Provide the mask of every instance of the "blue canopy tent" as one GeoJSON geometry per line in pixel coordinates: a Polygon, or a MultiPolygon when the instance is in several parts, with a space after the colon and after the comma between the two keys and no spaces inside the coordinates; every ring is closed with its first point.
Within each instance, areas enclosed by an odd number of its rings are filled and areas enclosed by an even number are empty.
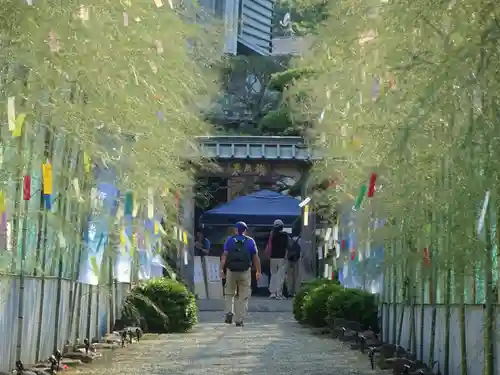
{"type": "Polygon", "coordinates": [[[239,221],[244,221],[250,226],[272,226],[275,219],[281,219],[287,227],[293,226],[294,222],[300,217],[301,211],[298,200],[292,197],[268,190],[262,190],[246,196],[239,197],[226,204],[217,207],[202,214],[200,218],[200,224],[210,226],[229,226],[239,221]]]}

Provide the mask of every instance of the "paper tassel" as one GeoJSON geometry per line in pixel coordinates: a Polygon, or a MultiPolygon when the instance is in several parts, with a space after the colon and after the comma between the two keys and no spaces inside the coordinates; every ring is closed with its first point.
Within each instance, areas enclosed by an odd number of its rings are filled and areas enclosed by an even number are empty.
{"type": "Polygon", "coordinates": [[[16,114],[15,107],[15,97],[9,97],[8,99],[7,106],[8,126],[9,131],[11,131],[11,132],[15,130],[16,114]]]}
{"type": "Polygon", "coordinates": [[[351,259],[353,262],[356,258],[356,250],[354,247],[351,251],[351,259]]]}
{"type": "Polygon", "coordinates": [[[127,215],[132,215],[133,211],[133,205],[134,207],[133,200],[133,193],[129,191],[125,195],[125,199],[124,214],[127,215]]]}
{"type": "Polygon", "coordinates": [[[58,232],[58,235],[59,245],[61,248],[65,248],[66,246],[66,240],[62,232],[58,232]]]}
{"type": "Polygon", "coordinates": [[[429,248],[424,248],[423,251],[424,260],[424,264],[427,266],[430,266],[431,262],[430,264],[430,255],[428,249],[429,248]]]}
{"type": "Polygon", "coordinates": [[[154,2],[156,6],[157,7],[159,8],[163,6],[163,1],[161,0],[154,0],[154,2]]]}
{"type": "Polygon", "coordinates": [[[360,190],[356,199],[356,201],[353,207],[353,209],[357,211],[358,210],[360,209],[361,205],[366,194],[368,189],[366,185],[367,184],[363,184],[360,189],[360,190]]]}
{"type": "Polygon", "coordinates": [[[154,221],[154,233],[156,236],[159,232],[159,223],[156,221],[154,221]]]}
{"type": "Polygon", "coordinates": [[[127,12],[123,12],[123,24],[124,26],[128,26],[129,24],[129,17],[127,12]]]}
{"type": "Polygon", "coordinates": [[[154,192],[152,188],[148,188],[148,218],[151,220],[155,219],[154,218],[154,192]]]}
{"type": "Polygon", "coordinates": [[[91,161],[89,156],[85,151],[83,154],[84,169],[86,173],[90,173],[91,171],[91,161]]]}
{"type": "Polygon", "coordinates": [[[120,231],[120,244],[122,247],[126,245],[127,240],[126,239],[126,235],[125,230],[123,227],[120,231]]]}
{"type": "Polygon", "coordinates": [[[136,203],[133,208],[132,217],[136,218],[138,215],[140,208],[140,203],[136,203]]]}
{"type": "Polygon", "coordinates": [[[0,215],[3,215],[6,211],[6,209],[5,196],[3,191],[0,191],[0,215]]]}
{"type": "Polygon", "coordinates": [[[309,214],[309,206],[307,205],[304,206],[303,220],[303,224],[304,226],[308,226],[309,214]]]}
{"type": "Polygon", "coordinates": [[[183,242],[186,246],[188,243],[188,238],[186,230],[185,232],[184,230],[182,234],[183,238],[183,242]]]}
{"type": "Polygon", "coordinates": [[[162,42],[159,40],[155,40],[154,44],[156,48],[156,50],[158,54],[162,54],[164,51],[162,42]]]}
{"type": "Polygon", "coordinates": [[[485,222],[485,217],[487,212],[488,204],[489,204],[490,192],[486,191],[483,203],[483,206],[478,220],[477,227],[477,235],[480,235],[483,230],[485,222]]]}
{"type": "Polygon", "coordinates": [[[24,176],[23,187],[23,198],[25,201],[29,201],[31,196],[31,179],[29,175],[25,175],[27,176],[24,176]]]}
{"type": "Polygon", "coordinates": [[[123,205],[120,201],[118,204],[118,208],[116,214],[116,218],[118,223],[123,217],[124,215],[124,213],[123,205]]]}
{"type": "Polygon", "coordinates": [[[374,196],[376,179],[377,177],[376,173],[372,173],[370,177],[369,187],[367,196],[369,197],[373,197],[374,196]]]}
{"type": "Polygon", "coordinates": [[[46,195],[50,195],[53,193],[52,174],[52,165],[48,162],[42,165],[43,192],[43,194],[46,195]]]}
{"type": "Polygon", "coordinates": [[[344,238],[342,241],[341,239],[341,248],[342,250],[346,248],[346,242],[344,238]]]}
{"type": "Polygon", "coordinates": [[[25,113],[21,113],[20,115],[16,117],[15,122],[15,124],[13,132],[13,137],[19,137],[22,135],[22,131],[26,115],[25,113]]]}
{"type": "Polygon", "coordinates": [[[45,209],[50,210],[52,209],[52,205],[51,194],[44,194],[45,209]]]}
{"type": "Polygon", "coordinates": [[[188,255],[187,250],[182,251],[184,252],[184,265],[188,265],[188,255]]]}
{"type": "Polygon", "coordinates": [[[78,201],[79,202],[83,202],[84,200],[81,195],[81,190],[80,190],[78,178],[74,178],[72,181],[72,184],[75,191],[75,195],[78,201]]]}

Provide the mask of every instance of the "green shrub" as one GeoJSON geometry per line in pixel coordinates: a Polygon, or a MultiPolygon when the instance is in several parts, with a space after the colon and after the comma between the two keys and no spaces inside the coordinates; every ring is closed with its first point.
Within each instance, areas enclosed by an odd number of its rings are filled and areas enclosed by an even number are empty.
{"type": "Polygon", "coordinates": [[[293,311],[294,317],[298,322],[302,323],[304,322],[303,311],[303,306],[304,300],[312,290],[319,286],[332,283],[332,281],[325,279],[316,279],[303,285],[300,290],[296,294],[293,299],[293,311]]]}
{"type": "Polygon", "coordinates": [[[126,325],[139,326],[146,332],[159,333],[186,332],[197,323],[197,308],[195,297],[187,289],[183,284],[168,278],[159,278],[147,282],[134,287],[131,294],[127,298],[123,312],[123,319],[126,325]]]}
{"type": "Polygon", "coordinates": [[[327,302],[330,296],[342,293],[342,287],[332,282],[330,282],[319,286],[310,290],[310,292],[304,297],[302,308],[302,318],[304,323],[317,327],[322,327],[326,326],[326,320],[328,312],[327,309],[327,302]]]}
{"type": "Polygon", "coordinates": [[[356,289],[350,289],[346,288],[340,293],[334,293],[329,296],[326,304],[327,314],[327,324],[332,325],[336,318],[344,319],[360,323],[364,329],[368,329],[370,327],[375,330],[378,330],[377,308],[375,296],[371,293],[356,289]]]}

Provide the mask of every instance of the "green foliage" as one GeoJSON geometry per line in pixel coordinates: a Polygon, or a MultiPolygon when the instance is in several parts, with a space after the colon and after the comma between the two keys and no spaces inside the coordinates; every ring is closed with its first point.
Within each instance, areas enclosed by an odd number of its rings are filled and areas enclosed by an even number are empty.
{"type": "Polygon", "coordinates": [[[336,318],[340,318],[360,323],[366,330],[370,327],[375,330],[378,330],[377,307],[375,296],[371,293],[356,289],[345,288],[335,281],[320,279],[312,282],[302,287],[293,300],[293,313],[295,318],[298,322],[317,327],[322,327],[328,325],[332,325],[336,318]]]}
{"type": "Polygon", "coordinates": [[[337,293],[333,293],[327,298],[325,306],[327,313],[326,323],[332,325],[337,318],[344,319],[360,323],[364,329],[370,328],[376,330],[378,329],[377,312],[377,306],[375,296],[371,293],[360,290],[346,288],[337,293]]]}
{"type": "Polygon", "coordinates": [[[286,71],[273,74],[269,83],[269,89],[282,92],[289,86],[294,84],[297,80],[311,76],[312,76],[316,73],[314,69],[307,67],[301,68],[294,68],[286,70],[286,71]]]}
{"type": "Polygon", "coordinates": [[[329,280],[323,279],[317,279],[304,285],[301,288],[296,294],[293,299],[293,312],[295,319],[299,322],[303,322],[304,319],[303,314],[303,306],[304,300],[310,292],[314,290],[317,287],[331,283],[329,280]]]}
{"type": "Polygon", "coordinates": [[[303,299],[302,311],[302,315],[303,322],[315,327],[322,327],[326,325],[326,320],[328,312],[327,309],[327,302],[330,297],[342,292],[343,287],[330,281],[311,290],[303,299]]]}
{"type": "Polygon", "coordinates": [[[185,286],[177,281],[166,278],[161,278],[146,282],[135,287],[130,295],[127,299],[123,313],[123,318],[126,324],[140,326],[145,332],[158,333],[185,332],[192,328],[197,322],[197,307],[194,295],[189,292],[185,286]]]}

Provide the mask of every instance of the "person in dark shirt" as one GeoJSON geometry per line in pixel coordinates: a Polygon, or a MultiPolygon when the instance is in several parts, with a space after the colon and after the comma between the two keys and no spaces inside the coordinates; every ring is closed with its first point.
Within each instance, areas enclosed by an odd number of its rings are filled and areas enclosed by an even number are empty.
{"type": "Polygon", "coordinates": [[[283,286],[285,278],[287,262],[286,263],[288,249],[290,246],[290,236],[284,230],[284,225],[281,219],[274,220],[274,222],[269,243],[270,247],[268,251],[270,255],[270,271],[271,277],[269,289],[271,298],[283,299],[283,286]]]}
{"type": "Polygon", "coordinates": [[[195,256],[208,256],[210,252],[211,245],[209,239],[205,238],[202,232],[198,232],[197,235],[197,239],[195,243],[195,256]]]}

